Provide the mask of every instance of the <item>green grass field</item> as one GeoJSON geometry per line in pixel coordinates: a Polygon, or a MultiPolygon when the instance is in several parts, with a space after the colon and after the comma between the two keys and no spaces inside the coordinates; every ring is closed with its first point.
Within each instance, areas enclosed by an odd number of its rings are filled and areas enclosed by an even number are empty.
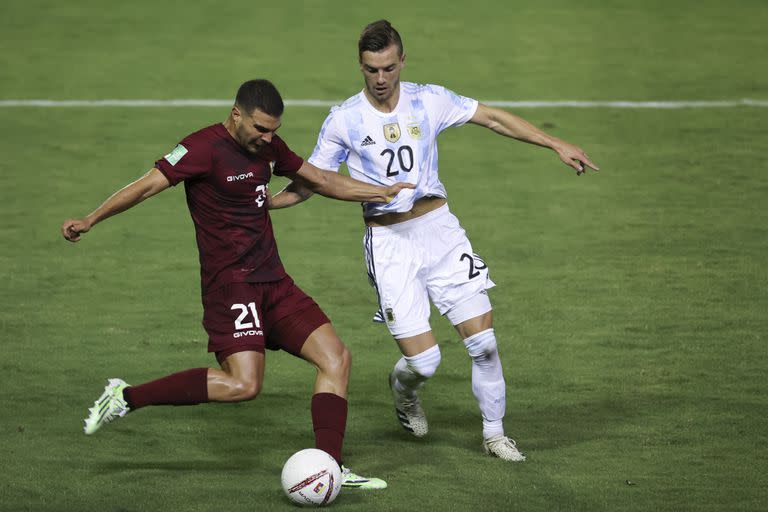
{"type": "MultiPolygon", "coordinates": [[[[479,413],[469,385],[470,365],[463,347],[447,321],[433,315],[444,363],[423,394],[432,432],[424,441],[410,439],[395,421],[384,379],[399,354],[384,327],[369,322],[376,305],[362,263],[360,206],[319,198],[272,215],[287,271],[323,306],[354,355],[345,458],[355,470],[388,479],[390,488],[380,493],[343,492],[333,506],[336,510],[637,511],[765,510],[768,505],[768,348],[768,251],[767,108],[736,107],[684,109],[519,109],[516,113],[587,150],[603,171],[577,179],[547,151],[505,139],[473,126],[448,131],[441,136],[441,172],[452,205],[499,286],[491,292],[508,389],[507,431],[528,455],[527,463],[513,465],[482,457],[479,413]]],[[[146,408],[86,438],[81,421],[109,376],[138,383],[186,368],[215,364],[205,351],[193,230],[180,186],[98,226],[77,245],[65,243],[58,231],[64,219],[85,214],[120,186],[139,176],[189,132],[225,118],[228,108],[56,108],[0,107],[0,376],[0,511],[203,511],[292,510],[278,483],[282,464],[294,451],[313,445],[309,407],[313,369],[283,353],[268,353],[264,393],[252,403],[146,408]]],[[[376,8],[365,2],[148,2],[6,0],[0,6],[0,99],[230,99],[241,81],[258,76],[272,79],[287,99],[343,99],[361,88],[355,45],[362,25],[385,16],[403,34],[408,60],[403,80],[439,83],[480,100],[767,100],[768,8],[763,1],[484,1],[448,8],[443,2],[395,0],[376,8]]],[[[288,107],[280,133],[299,154],[309,155],[326,108],[288,107]]]]}

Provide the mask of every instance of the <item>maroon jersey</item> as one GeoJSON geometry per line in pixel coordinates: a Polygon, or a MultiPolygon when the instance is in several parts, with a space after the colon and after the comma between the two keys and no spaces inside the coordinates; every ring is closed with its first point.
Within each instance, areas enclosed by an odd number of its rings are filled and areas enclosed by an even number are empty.
{"type": "Polygon", "coordinates": [[[256,154],[249,153],[234,140],[222,123],[204,128],[188,136],[170,153],[154,164],[164,174],[173,186],[184,180],[188,207],[195,227],[201,270],[202,294],[233,282],[274,282],[287,275],[280,260],[266,203],[267,186],[272,173],[283,176],[296,173],[304,161],[289,149],[283,140],[276,136],[256,154]]]}

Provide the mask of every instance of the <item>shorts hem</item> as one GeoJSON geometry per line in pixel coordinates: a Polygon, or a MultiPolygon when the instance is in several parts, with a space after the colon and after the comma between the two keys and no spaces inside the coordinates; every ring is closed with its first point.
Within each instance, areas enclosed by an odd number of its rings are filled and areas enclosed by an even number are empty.
{"type": "Polygon", "coordinates": [[[264,346],[256,345],[240,345],[236,346],[232,346],[226,347],[226,346],[219,350],[213,350],[209,349],[209,352],[213,352],[220,366],[224,361],[228,357],[236,353],[248,351],[252,351],[264,354],[265,350],[264,346]]]}
{"type": "Polygon", "coordinates": [[[395,339],[398,340],[404,338],[415,336],[426,333],[432,331],[431,326],[427,325],[395,332],[390,328],[390,332],[395,339]]]}

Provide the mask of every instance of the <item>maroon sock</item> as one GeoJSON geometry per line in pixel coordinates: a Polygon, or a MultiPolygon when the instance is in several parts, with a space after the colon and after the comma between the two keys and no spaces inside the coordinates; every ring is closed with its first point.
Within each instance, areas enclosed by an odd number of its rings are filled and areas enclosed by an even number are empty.
{"type": "Polygon", "coordinates": [[[311,407],[312,418],[316,441],[316,447],[330,454],[341,466],[342,462],[342,448],[347,418],[348,404],[346,399],[331,393],[318,393],[312,396],[311,407]]]}
{"type": "Polygon", "coordinates": [[[208,402],[207,381],[208,368],[196,368],[177,373],[149,382],[136,386],[131,386],[124,389],[123,394],[129,408],[133,410],[150,405],[191,405],[208,402]]]}

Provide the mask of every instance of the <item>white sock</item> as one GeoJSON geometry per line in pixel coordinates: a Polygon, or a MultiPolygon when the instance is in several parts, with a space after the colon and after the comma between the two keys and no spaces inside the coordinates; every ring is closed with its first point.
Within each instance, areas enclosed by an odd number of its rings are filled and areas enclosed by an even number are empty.
{"type": "Polygon", "coordinates": [[[497,347],[494,330],[488,329],[464,339],[464,343],[472,362],[472,390],[477,400],[483,419],[483,437],[487,439],[504,434],[503,423],[502,423],[506,408],[505,383],[497,347]]]}
{"type": "Polygon", "coordinates": [[[405,396],[412,397],[426,382],[426,380],[433,376],[441,361],[440,346],[436,345],[414,356],[402,356],[395,365],[394,370],[395,378],[394,387],[397,392],[405,396]]]}

